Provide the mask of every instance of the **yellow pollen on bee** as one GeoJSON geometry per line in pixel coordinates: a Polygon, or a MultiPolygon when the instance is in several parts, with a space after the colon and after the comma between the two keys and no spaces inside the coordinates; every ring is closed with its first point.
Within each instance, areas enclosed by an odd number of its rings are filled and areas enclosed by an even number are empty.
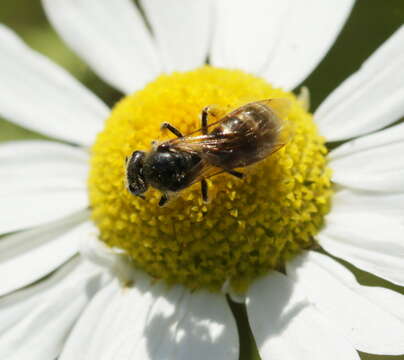
{"type": "Polygon", "coordinates": [[[133,263],[156,279],[171,283],[180,283],[192,289],[205,288],[214,291],[220,290],[224,283],[230,283],[234,290],[243,292],[253,279],[273,269],[281,269],[285,262],[301,250],[315,246],[313,237],[319,230],[329,209],[332,192],[330,171],[327,167],[327,150],[310,114],[293,94],[272,87],[264,80],[241,71],[221,69],[206,66],[193,71],[160,76],[142,90],[126,97],[116,105],[92,148],[91,165],[88,183],[93,219],[100,231],[100,239],[110,246],[122,249],[133,259],[133,263]],[[231,110],[246,103],[269,98],[288,98],[292,103],[286,120],[293,125],[293,135],[284,147],[266,159],[242,170],[246,176],[241,180],[226,173],[208,179],[210,203],[202,202],[199,184],[195,184],[179,193],[163,207],[157,206],[161,193],[151,188],[145,193],[146,201],[127,192],[125,180],[125,159],[136,150],[151,151],[151,141],[164,141],[173,137],[170,133],[160,131],[160,124],[168,122],[185,134],[200,128],[200,113],[207,105],[213,105],[215,117],[219,118],[231,110]]]}

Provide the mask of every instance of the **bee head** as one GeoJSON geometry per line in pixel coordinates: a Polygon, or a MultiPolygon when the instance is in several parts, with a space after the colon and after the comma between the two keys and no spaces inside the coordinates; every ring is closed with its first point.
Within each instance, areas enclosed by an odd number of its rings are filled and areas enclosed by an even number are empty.
{"type": "Polygon", "coordinates": [[[130,157],[126,158],[126,177],[127,187],[129,191],[134,195],[144,198],[143,193],[147,191],[148,185],[144,177],[143,172],[143,166],[145,157],[145,153],[142,151],[134,151],[130,157]]]}

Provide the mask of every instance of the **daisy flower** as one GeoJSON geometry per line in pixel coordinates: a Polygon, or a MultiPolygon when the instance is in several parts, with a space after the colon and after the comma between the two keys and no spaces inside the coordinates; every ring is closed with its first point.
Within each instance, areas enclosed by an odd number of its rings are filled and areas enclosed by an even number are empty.
{"type": "Polygon", "coordinates": [[[404,26],[399,29],[358,70],[329,95],[312,116],[305,100],[291,92],[317,65],[335,40],[353,5],[353,0],[265,1],[146,0],[141,2],[152,32],[130,0],[42,0],[46,12],[55,29],[101,78],[126,94],[112,110],[57,65],[26,47],[10,29],[0,26],[0,114],[11,121],[59,140],[6,142],[0,145],[1,213],[0,272],[0,355],[1,359],[60,360],[77,359],[239,359],[239,340],[235,321],[225,295],[245,304],[249,323],[262,359],[360,359],[357,351],[394,355],[404,353],[404,296],[385,288],[362,286],[335,257],[396,284],[404,285],[403,239],[404,169],[404,124],[387,127],[404,115],[404,85],[401,73],[404,66],[404,26]],[[165,120],[186,133],[198,128],[200,110],[211,103],[228,110],[252,100],[287,97],[291,104],[287,117],[295,131],[289,142],[274,155],[250,168],[242,181],[225,174],[209,179],[211,202],[202,203],[198,186],[189,187],[164,207],[158,207],[159,193],[149,189],[146,201],[131,195],[125,187],[125,158],[136,150],[149,150],[151,140],[170,138],[158,129],[165,120]],[[326,142],[344,142],[328,152],[326,142]]]}

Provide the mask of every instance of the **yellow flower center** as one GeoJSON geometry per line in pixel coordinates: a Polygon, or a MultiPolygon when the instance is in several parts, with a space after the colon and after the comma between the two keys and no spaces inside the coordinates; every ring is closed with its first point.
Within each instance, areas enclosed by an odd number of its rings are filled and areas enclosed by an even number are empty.
{"type": "Polygon", "coordinates": [[[143,269],[156,279],[162,279],[170,283],[181,283],[192,289],[203,287],[213,290],[220,290],[224,283],[230,283],[236,291],[244,291],[254,278],[272,269],[281,269],[287,260],[302,249],[311,247],[314,243],[313,237],[321,227],[324,216],[328,211],[331,194],[330,172],[327,166],[324,140],[318,133],[311,114],[306,111],[293,94],[272,87],[264,80],[240,71],[220,69],[207,66],[193,71],[161,76],[140,91],[126,97],[116,105],[92,149],[91,168],[89,179],[89,190],[93,219],[99,228],[101,240],[110,246],[124,250],[133,260],[135,266],[143,269]],[[286,146],[266,159],[245,169],[246,177],[240,180],[228,174],[222,174],[209,179],[209,204],[202,201],[199,183],[195,184],[182,191],[164,207],[157,206],[161,193],[151,187],[145,194],[146,200],[134,196],[127,190],[125,182],[125,158],[137,150],[150,151],[152,140],[162,141],[175,137],[169,133],[160,131],[162,122],[169,122],[185,134],[200,128],[200,113],[205,106],[214,104],[218,109],[233,109],[243,104],[269,98],[288,98],[292,103],[287,120],[293,124],[293,135],[286,146]]]}

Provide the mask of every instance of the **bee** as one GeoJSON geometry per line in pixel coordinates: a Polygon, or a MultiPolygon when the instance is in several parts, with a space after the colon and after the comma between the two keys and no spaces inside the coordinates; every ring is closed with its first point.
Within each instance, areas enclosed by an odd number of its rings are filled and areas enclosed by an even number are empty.
{"type": "Polygon", "coordinates": [[[126,184],[129,192],[144,199],[144,194],[150,186],[163,192],[158,205],[162,206],[168,201],[170,196],[200,181],[202,200],[208,202],[208,185],[206,179],[222,173],[226,173],[241,179],[245,175],[236,169],[249,166],[266,158],[280,149],[286,144],[287,138],[281,135],[285,125],[284,118],[287,114],[290,104],[288,99],[269,99],[248,103],[236,109],[219,119],[208,124],[209,117],[214,115],[209,106],[203,109],[201,115],[201,129],[186,135],[169,123],[163,123],[161,128],[169,130],[176,138],[159,143],[152,141],[152,151],[146,152],[137,150],[133,152],[131,156],[126,159],[126,184]]]}

